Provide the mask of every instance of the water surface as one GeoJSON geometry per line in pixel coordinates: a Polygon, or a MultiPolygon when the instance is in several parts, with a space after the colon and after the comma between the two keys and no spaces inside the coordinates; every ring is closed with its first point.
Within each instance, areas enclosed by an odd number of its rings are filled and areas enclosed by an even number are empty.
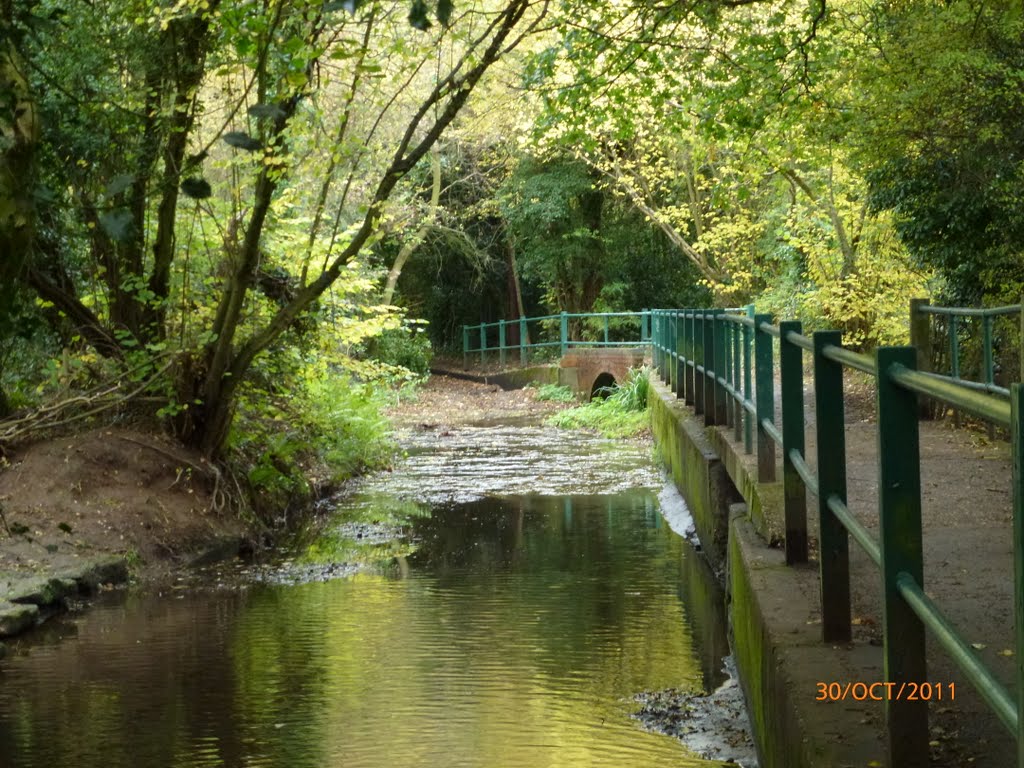
{"type": "MultiPolygon", "coordinates": [[[[405,534],[401,543],[366,542],[379,566],[345,578],[297,584],[261,583],[221,572],[199,587],[106,596],[100,604],[49,627],[46,635],[22,643],[0,665],[0,766],[304,766],[317,767],[466,766],[524,768],[719,765],[698,759],[672,738],[643,731],[630,716],[638,707],[631,697],[644,689],[710,690],[720,683],[725,643],[720,594],[698,554],[667,524],[661,510],[673,506],[644,451],[600,441],[573,440],[561,450],[533,441],[531,450],[557,461],[547,479],[521,475],[521,464],[498,470],[487,455],[502,456],[511,436],[500,432],[458,436],[444,462],[429,444],[412,445],[410,462],[401,472],[375,480],[339,514],[338,528],[379,517],[405,534]],[[604,463],[574,484],[571,468],[579,455],[601,457],[604,463]]],[[[320,558],[361,543],[335,533],[330,545],[311,548],[320,558]]],[[[666,509],[675,528],[685,527],[685,511],[666,509]]]]}

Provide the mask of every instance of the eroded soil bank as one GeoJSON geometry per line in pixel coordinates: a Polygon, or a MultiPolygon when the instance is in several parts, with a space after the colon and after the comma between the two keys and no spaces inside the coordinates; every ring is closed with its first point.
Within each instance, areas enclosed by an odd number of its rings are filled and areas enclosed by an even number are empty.
{"type": "Polygon", "coordinates": [[[237,553],[246,538],[246,527],[226,506],[218,472],[197,455],[159,437],[125,429],[97,429],[88,432],[37,442],[7,455],[0,471],[0,509],[4,513],[0,533],[0,637],[9,637],[30,628],[64,606],[65,602],[135,575],[154,579],[200,559],[237,553]]]}
{"type": "MultiPolygon", "coordinates": [[[[123,428],[102,428],[33,443],[10,452],[0,463],[0,638],[19,634],[61,608],[65,602],[132,577],[145,581],[170,579],[177,572],[216,558],[233,556],[258,537],[252,525],[243,521],[227,502],[229,480],[197,454],[160,436],[123,428]]],[[[535,390],[502,391],[499,387],[434,376],[413,400],[399,403],[390,414],[397,428],[436,431],[467,423],[537,420],[565,405],[536,401],[535,390]]]]}

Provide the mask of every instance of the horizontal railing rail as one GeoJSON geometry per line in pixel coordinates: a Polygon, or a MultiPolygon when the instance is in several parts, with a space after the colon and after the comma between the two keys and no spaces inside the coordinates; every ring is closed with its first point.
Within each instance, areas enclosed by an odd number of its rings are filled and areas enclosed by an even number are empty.
{"type": "MultiPolygon", "coordinates": [[[[918,369],[919,350],[914,347],[882,347],[871,356],[844,348],[839,331],[821,331],[804,336],[799,322],[773,322],[750,306],[742,311],[707,309],[651,309],[650,336],[655,372],[708,426],[730,427],[748,455],[756,452],[758,481],[775,482],[778,451],[782,457],[786,563],[807,562],[807,494],[817,498],[823,643],[849,642],[852,638],[850,590],[849,538],[853,539],[881,570],[884,668],[893,687],[926,682],[925,637],[930,632],[1017,740],[1016,766],[1024,768],[1024,695],[1013,696],[995,677],[924,591],[919,430],[920,401],[926,397],[1009,430],[1014,460],[1012,476],[1015,576],[1017,691],[1024,691],[1024,389],[1017,382],[1007,389],[1008,399],[992,396],[993,388],[918,369]],[[843,381],[846,368],[874,376],[879,437],[879,536],[875,536],[848,508],[843,381]],[[811,353],[816,437],[815,467],[805,456],[804,353],[811,353]],[[776,373],[782,420],[776,423],[776,373]]],[[[890,767],[921,768],[929,764],[927,701],[885,697],[890,767]]],[[[982,310],[930,307],[918,302],[919,317],[934,314],[988,318],[1021,311],[1020,305],[982,310]]],[[[991,350],[991,327],[983,340],[991,350]]]]}
{"type": "Polygon", "coordinates": [[[997,365],[995,355],[994,318],[1017,315],[1017,347],[1020,359],[1019,369],[1014,376],[1017,380],[1024,380],[1024,324],[1024,305],[1016,304],[985,308],[951,307],[933,306],[924,298],[911,301],[911,345],[917,347],[921,352],[919,363],[923,369],[936,375],[955,381],[968,388],[1000,397],[1009,400],[1010,388],[996,383],[997,365]],[[981,325],[981,354],[980,381],[965,379],[962,375],[961,332],[969,330],[965,321],[978,320],[981,325]],[[930,320],[931,316],[943,318],[945,322],[946,350],[949,360],[948,373],[929,370],[935,343],[935,330],[930,320]]]}
{"type": "Polygon", "coordinates": [[[531,351],[556,348],[563,354],[575,347],[627,347],[648,346],[650,342],[650,311],[645,310],[638,312],[561,313],[534,317],[523,317],[512,320],[500,320],[462,328],[464,364],[468,367],[470,355],[478,355],[481,363],[486,362],[488,355],[496,356],[502,366],[508,362],[510,353],[518,353],[518,363],[525,366],[530,362],[531,351]],[[595,338],[575,338],[571,331],[573,323],[584,327],[595,338]]]}

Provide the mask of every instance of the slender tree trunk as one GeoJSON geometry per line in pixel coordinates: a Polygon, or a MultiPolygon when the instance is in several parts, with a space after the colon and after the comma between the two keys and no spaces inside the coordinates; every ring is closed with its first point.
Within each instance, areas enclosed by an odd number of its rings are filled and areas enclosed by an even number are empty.
{"type": "MultiPolygon", "coordinates": [[[[507,51],[540,23],[542,12],[518,36],[514,36],[525,14],[534,5],[533,0],[513,0],[491,21],[487,34],[479,36],[480,48],[464,56],[463,62],[437,84],[410,119],[389,166],[383,173],[361,224],[347,244],[319,276],[299,289],[292,300],[280,309],[268,323],[236,347],[234,341],[247,291],[251,285],[264,223],[276,184],[263,174],[257,183],[254,206],[247,229],[239,266],[226,287],[213,330],[218,336],[209,353],[205,370],[197,382],[202,397],[185,438],[209,456],[215,456],[222,451],[231,425],[237,389],[256,357],[280,337],[303,312],[333,284],[349,261],[357,255],[376,232],[382,208],[399,182],[430,150],[461,110],[480,78],[507,51]]],[[[285,112],[290,118],[298,102],[297,97],[285,112]]]]}
{"type": "Polygon", "coordinates": [[[441,169],[439,148],[435,145],[431,150],[432,186],[428,212],[413,237],[404,243],[389,272],[381,303],[391,306],[399,277],[404,267],[410,257],[423,241],[435,222],[439,205],[441,186],[441,169]]]}

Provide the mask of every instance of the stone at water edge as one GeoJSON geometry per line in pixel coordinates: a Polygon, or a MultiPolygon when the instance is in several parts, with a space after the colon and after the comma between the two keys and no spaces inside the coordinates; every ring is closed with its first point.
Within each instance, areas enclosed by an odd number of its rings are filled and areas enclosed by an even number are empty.
{"type": "Polygon", "coordinates": [[[0,606],[0,637],[10,637],[21,633],[34,626],[39,618],[39,607],[33,604],[15,604],[3,602],[0,606]]]}
{"type": "Polygon", "coordinates": [[[60,602],[68,596],[77,594],[79,590],[78,582],[74,578],[66,576],[57,576],[53,577],[32,577],[11,583],[11,587],[5,600],[14,603],[31,604],[39,606],[49,606],[60,602]]]}
{"type": "Polygon", "coordinates": [[[65,572],[60,576],[75,578],[83,592],[96,592],[102,584],[121,584],[127,582],[129,577],[129,571],[126,558],[118,556],[110,556],[97,559],[85,564],[83,568],[76,568],[72,571],[65,572]]]}

